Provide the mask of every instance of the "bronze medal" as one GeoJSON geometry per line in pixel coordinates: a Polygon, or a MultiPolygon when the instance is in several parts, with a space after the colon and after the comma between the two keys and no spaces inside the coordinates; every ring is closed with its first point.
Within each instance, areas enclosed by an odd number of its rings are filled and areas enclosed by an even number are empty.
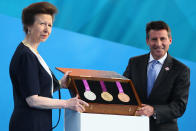
{"type": "Polygon", "coordinates": [[[125,102],[129,102],[130,101],[130,97],[126,94],[124,93],[121,83],[118,81],[116,81],[116,84],[118,88],[119,92],[118,97],[120,101],[125,102]]]}
{"type": "Polygon", "coordinates": [[[130,98],[127,94],[123,93],[119,93],[118,96],[119,100],[121,100],[123,102],[129,102],[130,100],[130,98]]]}

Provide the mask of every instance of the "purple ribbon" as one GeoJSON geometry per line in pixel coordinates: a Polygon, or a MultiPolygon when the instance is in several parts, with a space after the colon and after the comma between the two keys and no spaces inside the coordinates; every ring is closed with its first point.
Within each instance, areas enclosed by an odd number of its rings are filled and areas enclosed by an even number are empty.
{"type": "Polygon", "coordinates": [[[87,91],[90,91],[90,88],[88,84],[87,80],[82,80],[85,87],[86,92],[87,91]]]}
{"type": "Polygon", "coordinates": [[[106,85],[105,87],[104,81],[100,81],[101,87],[103,92],[107,92],[106,85]]]}
{"type": "Polygon", "coordinates": [[[119,81],[116,81],[116,84],[118,88],[119,92],[120,93],[124,93],[123,89],[119,81]]]}

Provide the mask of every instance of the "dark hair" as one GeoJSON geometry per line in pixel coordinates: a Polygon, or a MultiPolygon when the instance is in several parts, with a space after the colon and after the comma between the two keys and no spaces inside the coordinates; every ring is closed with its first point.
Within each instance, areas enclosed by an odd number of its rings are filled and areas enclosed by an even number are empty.
{"type": "Polygon", "coordinates": [[[34,24],[35,19],[35,15],[40,14],[48,14],[52,16],[52,19],[54,19],[54,16],[58,11],[56,7],[48,2],[36,2],[38,3],[34,3],[23,9],[22,14],[22,18],[23,28],[26,34],[27,34],[28,30],[28,26],[30,26],[34,24]]]}
{"type": "Polygon", "coordinates": [[[171,30],[169,26],[167,26],[169,25],[162,21],[153,21],[148,23],[147,22],[146,29],[146,38],[149,39],[149,34],[150,30],[158,30],[156,31],[160,30],[164,30],[163,29],[167,30],[168,34],[168,37],[171,37],[171,30]]]}

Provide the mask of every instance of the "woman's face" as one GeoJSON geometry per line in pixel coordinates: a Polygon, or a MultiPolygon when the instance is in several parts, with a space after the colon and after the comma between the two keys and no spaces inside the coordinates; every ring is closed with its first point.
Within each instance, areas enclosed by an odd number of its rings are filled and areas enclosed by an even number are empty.
{"type": "Polygon", "coordinates": [[[32,41],[36,43],[42,42],[46,41],[50,34],[52,29],[53,20],[51,15],[47,14],[38,14],[36,15],[35,16],[35,20],[33,25],[29,27],[28,28],[28,34],[27,34],[28,36],[31,40],[32,41]]]}

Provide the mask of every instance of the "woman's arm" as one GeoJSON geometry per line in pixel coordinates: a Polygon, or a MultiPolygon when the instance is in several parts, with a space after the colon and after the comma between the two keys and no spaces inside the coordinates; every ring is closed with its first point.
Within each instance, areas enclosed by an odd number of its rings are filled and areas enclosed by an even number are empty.
{"type": "Polygon", "coordinates": [[[67,108],[80,112],[86,111],[85,110],[84,106],[88,106],[88,103],[85,102],[77,98],[79,97],[77,96],[74,98],[73,98],[66,100],[62,100],[49,98],[36,95],[32,95],[34,96],[30,96],[26,98],[26,101],[29,106],[33,108],[44,109],[50,109],[63,108],[67,108]]]}

